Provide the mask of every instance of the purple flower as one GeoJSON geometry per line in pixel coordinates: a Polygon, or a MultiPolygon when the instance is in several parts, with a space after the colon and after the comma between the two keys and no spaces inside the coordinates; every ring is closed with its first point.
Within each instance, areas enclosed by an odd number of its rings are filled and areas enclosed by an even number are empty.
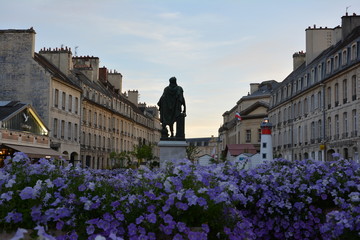
{"type": "Polygon", "coordinates": [[[22,200],[30,199],[34,199],[36,198],[34,189],[31,187],[26,187],[21,191],[20,196],[22,200]]]}
{"type": "Polygon", "coordinates": [[[114,212],[115,218],[121,221],[124,221],[125,219],[125,217],[124,216],[120,210],[118,210],[114,212]]]}
{"type": "Polygon", "coordinates": [[[178,202],[174,205],[178,208],[178,209],[186,211],[188,209],[188,205],[186,203],[178,202]]]}
{"type": "Polygon", "coordinates": [[[90,235],[94,233],[95,229],[95,228],[92,224],[88,226],[87,225],[86,231],[88,235],[90,235]]]}
{"type": "Polygon", "coordinates": [[[79,191],[82,192],[86,190],[86,186],[83,184],[81,184],[78,188],[79,191]]]}
{"type": "Polygon", "coordinates": [[[186,229],[186,224],[182,222],[179,222],[176,224],[178,229],[180,232],[184,232],[186,229]]]}
{"type": "Polygon", "coordinates": [[[136,220],[136,224],[138,225],[142,223],[144,219],[144,217],[143,216],[139,216],[136,220]]]}
{"type": "Polygon", "coordinates": [[[15,211],[9,212],[8,213],[6,217],[5,216],[5,221],[8,223],[15,222],[13,223],[17,223],[22,222],[22,213],[19,213],[14,210],[15,211]]]}
{"type": "Polygon", "coordinates": [[[147,215],[146,214],[146,218],[148,222],[152,223],[156,223],[157,220],[156,215],[155,213],[151,213],[147,215]]]}

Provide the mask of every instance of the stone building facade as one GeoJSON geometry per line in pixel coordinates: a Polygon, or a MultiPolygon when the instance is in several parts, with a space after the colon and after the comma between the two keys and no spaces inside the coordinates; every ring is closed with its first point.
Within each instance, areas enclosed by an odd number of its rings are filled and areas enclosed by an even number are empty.
{"type": "Polygon", "coordinates": [[[64,154],[65,158],[71,161],[78,160],[80,155],[80,144],[79,140],[80,122],[80,111],[81,89],[74,79],[65,74],[39,54],[35,52],[35,32],[32,28],[27,30],[0,30],[0,80],[2,87],[0,94],[0,100],[5,101],[18,101],[31,104],[36,110],[46,125],[50,130],[50,146],[54,149],[64,154]]]}
{"type": "Polygon", "coordinates": [[[0,100],[18,100],[31,103],[50,129],[51,146],[68,156],[71,161],[81,161],[82,165],[94,168],[111,168],[113,164],[110,158],[110,152],[128,152],[133,150],[134,146],[141,144],[153,144],[155,157],[159,152],[156,144],[160,138],[160,124],[157,109],[146,107],[145,103],[139,105],[133,95],[136,91],[129,92],[129,96],[121,92],[122,88],[122,75],[115,71],[109,71],[104,67],[99,69],[99,58],[87,56],[83,57],[73,57],[70,48],[41,49],[38,54],[34,52],[35,32],[32,28],[28,30],[0,30],[0,68],[5,70],[0,72],[1,83],[5,85],[5,91],[0,94],[0,100]]]}
{"type": "Polygon", "coordinates": [[[355,15],[342,17],[342,25],[334,28],[310,27],[306,30],[306,52],[298,52],[293,55],[294,69],[278,86],[272,94],[269,112],[269,117],[274,127],[273,132],[273,148],[275,156],[292,160],[312,158],[318,160],[332,160],[332,153],[336,152],[347,158],[358,159],[358,155],[360,140],[359,128],[360,94],[360,16],[355,15]]]}
{"type": "Polygon", "coordinates": [[[267,115],[271,93],[278,83],[274,79],[260,83],[254,83],[250,84],[250,91],[248,95],[241,98],[231,110],[227,111],[223,114],[223,124],[219,129],[219,138],[222,152],[224,151],[229,144],[253,144],[257,150],[260,151],[260,143],[261,137],[260,124],[267,115]],[[237,112],[241,116],[241,121],[236,116],[237,112]]]}

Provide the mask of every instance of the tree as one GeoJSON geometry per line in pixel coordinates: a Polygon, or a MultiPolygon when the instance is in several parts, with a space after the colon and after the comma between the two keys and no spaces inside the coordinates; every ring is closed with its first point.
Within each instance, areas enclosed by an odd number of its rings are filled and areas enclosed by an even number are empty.
{"type": "Polygon", "coordinates": [[[131,159],[129,153],[125,152],[115,153],[117,152],[111,152],[110,154],[110,158],[113,162],[114,161],[112,168],[121,168],[126,167],[130,165],[131,165],[131,159]]]}
{"type": "Polygon", "coordinates": [[[140,144],[136,146],[134,146],[134,150],[131,154],[135,157],[136,157],[138,162],[138,166],[142,164],[155,158],[154,157],[152,150],[152,146],[150,145],[144,144],[140,144]]]}
{"type": "Polygon", "coordinates": [[[186,151],[187,157],[190,161],[195,162],[195,161],[198,157],[198,155],[201,151],[198,146],[193,145],[189,145],[186,149],[186,151]]]}

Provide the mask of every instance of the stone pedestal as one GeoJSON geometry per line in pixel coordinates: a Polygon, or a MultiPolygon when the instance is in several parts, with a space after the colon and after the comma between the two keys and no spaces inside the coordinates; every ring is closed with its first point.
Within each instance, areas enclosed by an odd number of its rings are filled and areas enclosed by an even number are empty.
{"type": "Polygon", "coordinates": [[[158,144],[158,146],[160,150],[160,168],[164,168],[166,164],[164,163],[168,161],[173,161],[186,158],[187,156],[186,151],[186,147],[189,145],[184,141],[174,141],[161,140],[158,144]]]}

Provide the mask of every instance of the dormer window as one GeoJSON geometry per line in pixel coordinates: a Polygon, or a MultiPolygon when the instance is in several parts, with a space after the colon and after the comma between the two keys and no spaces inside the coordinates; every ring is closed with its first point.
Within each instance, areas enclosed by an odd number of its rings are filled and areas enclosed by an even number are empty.
{"type": "Polygon", "coordinates": [[[315,70],[313,67],[311,70],[311,77],[310,75],[311,79],[311,84],[314,84],[315,80],[315,70]]]}
{"type": "Polygon", "coordinates": [[[318,70],[317,74],[318,72],[317,77],[317,81],[321,81],[322,70],[322,66],[320,63],[318,66],[318,70]]]}
{"type": "Polygon", "coordinates": [[[339,67],[339,56],[337,53],[334,57],[334,70],[338,69],[339,67]]]}
{"type": "Polygon", "coordinates": [[[329,74],[331,73],[331,59],[328,59],[326,63],[326,73],[329,74]]]}
{"type": "Polygon", "coordinates": [[[355,44],[352,44],[351,49],[351,60],[356,60],[357,58],[357,43],[353,43],[355,44]]]}
{"type": "Polygon", "coordinates": [[[346,49],[342,51],[342,65],[346,65],[347,63],[347,50],[346,49]]]}

